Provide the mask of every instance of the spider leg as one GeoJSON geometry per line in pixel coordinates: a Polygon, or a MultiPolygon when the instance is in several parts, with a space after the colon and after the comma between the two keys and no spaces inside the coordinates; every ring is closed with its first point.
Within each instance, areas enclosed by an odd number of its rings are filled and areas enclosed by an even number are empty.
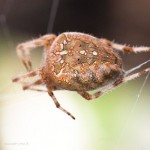
{"type": "Polygon", "coordinates": [[[150,52],[150,47],[143,47],[145,46],[137,47],[131,47],[126,45],[120,44],[113,42],[110,41],[106,39],[101,38],[100,41],[102,44],[112,47],[113,49],[119,51],[131,53],[130,52],[136,53],[139,52],[150,52]]]}
{"type": "Polygon", "coordinates": [[[115,43],[112,42],[111,45],[113,48],[114,49],[119,51],[131,53],[130,52],[136,53],[141,52],[150,52],[150,47],[143,47],[145,46],[137,47],[132,47],[125,45],[123,45],[115,43]]]}
{"type": "Polygon", "coordinates": [[[80,91],[76,92],[81,95],[81,96],[87,100],[91,100],[95,99],[99,97],[103,94],[101,91],[99,91],[93,94],[89,94],[88,92],[82,91],[80,91]]]}
{"type": "Polygon", "coordinates": [[[46,90],[37,88],[31,87],[29,89],[34,91],[43,92],[49,92],[46,90]]]}
{"type": "Polygon", "coordinates": [[[37,80],[31,83],[23,85],[23,90],[31,89],[39,91],[37,90],[39,89],[32,88],[33,86],[42,85],[43,84],[43,80],[42,79],[38,79],[40,80],[37,80]]]}
{"type": "Polygon", "coordinates": [[[43,80],[41,79],[37,80],[32,83],[21,81],[24,79],[29,77],[33,77],[39,74],[39,70],[36,71],[32,71],[28,73],[21,75],[17,76],[11,80],[14,82],[18,82],[22,84],[24,90],[28,89],[37,91],[48,92],[46,90],[42,89],[33,88],[33,86],[39,85],[43,84],[43,80]]]}
{"type": "Polygon", "coordinates": [[[55,106],[68,115],[73,119],[75,119],[75,117],[69,112],[62,107],[61,106],[57,100],[53,93],[50,89],[48,89],[48,93],[50,97],[51,97],[55,104],[55,106]]]}
{"type": "Polygon", "coordinates": [[[56,36],[52,34],[47,34],[49,35],[45,35],[37,39],[34,39],[34,40],[19,44],[16,49],[17,49],[17,52],[18,56],[23,64],[27,70],[27,71],[31,71],[32,69],[32,65],[30,57],[30,52],[32,49],[33,48],[40,47],[42,46],[46,48],[46,50],[50,47],[53,41],[55,40],[56,36]]]}
{"type": "Polygon", "coordinates": [[[129,75],[125,77],[124,76],[123,82],[128,82],[126,81],[132,80],[139,77],[145,73],[150,71],[150,68],[147,68],[139,72],[129,75]]]}
{"type": "Polygon", "coordinates": [[[47,92],[47,90],[35,88],[33,86],[39,85],[43,84],[43,80],[41,79],[37,80],[32,83],[21,81],[24,79],[29,77],[33,77],[37,75],[39,75],[39,70],[35,70],[37,71],[32,71],[28,73],[21,75],[19,75],[13,78],[12,80],[13,82],[17,82],[22,84],[24,90],[28,89],[36,91],[45,92],[47,92]]]}
{"type": "Polygon", "coordinates": [[[37,71],[32,71],[28,73],[21,75],[19,75],[17,76],[12,79],[13,82],[17,82],[22,83],[22,79],[24,79],[28,77],[33,77],[39,74],[39,70],[35,70],[37,71]]]}
{"type": "Polygon", "coordinates": [[[109,85],[105,88],[100,91],[97,92],[93,94],[92,95],[85,91],[80,92],[79,90],[78,93],[79,94],[87,100],[92,100],[97,98],[106,93],[110,91],[116,87],[117,87],[122,84],[134,79],[139,77],[145,73],[150,71],[150,68],[147,68],[139,72],[123,77],[120,78],[114,82],[115,83],[109,85]]]}

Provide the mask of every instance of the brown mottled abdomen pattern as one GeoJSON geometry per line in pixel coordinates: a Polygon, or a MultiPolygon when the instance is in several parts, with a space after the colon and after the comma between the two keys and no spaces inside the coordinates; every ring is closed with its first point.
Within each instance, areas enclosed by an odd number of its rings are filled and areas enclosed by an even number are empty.
{"type": "Polygon", "coordinates": [[[82,91],[86,91],[98,88],[112,82],[117,79],[121,72],[122,66],[122,65],[121,61],[119,57],[110,47],[111,46],[103,45],[103,44],[100,40],[92,36],[85,34],[68,33],[64,33],[60,35],[56,38],[56,39],[47,53],[46,63],[46,71],[49,75],[46,79],[50,81],[49,82],[53,81],[53,84],[60,88],[68,90],[82,91]]]}

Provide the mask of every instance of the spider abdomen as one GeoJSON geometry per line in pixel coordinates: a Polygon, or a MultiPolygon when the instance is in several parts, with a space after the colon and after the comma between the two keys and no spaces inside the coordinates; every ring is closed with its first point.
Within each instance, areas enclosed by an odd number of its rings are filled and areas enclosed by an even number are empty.
{"type": "Polygon", "coordinates": [[[46,64],[45,70],[48,82],[49,83],[50,82],[54,84],[58,89],[62,89],[73,90],[77,91],[81,90],[85,91],[95,89],[110,83],[114,81],[120,76],[122,68],[122,66],[120,58],[112,49],[109,45],[107,45],[103,44],[100,40],[92,36],[85,34],[68,33],[64,33],[60,35],[59,35],[53,43],[51,47],[48,51],[47,53],[46,64]]]}

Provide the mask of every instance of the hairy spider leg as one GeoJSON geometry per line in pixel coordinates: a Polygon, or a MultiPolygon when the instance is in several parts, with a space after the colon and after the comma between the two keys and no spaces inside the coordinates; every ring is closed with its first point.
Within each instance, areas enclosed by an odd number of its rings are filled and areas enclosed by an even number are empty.
{"type": "Polygon", "coordinates": [[[117,87],[122,84],[134,79],[139,77],[145,73],[150,71],[150,68],[147,68],[139,72],[135,73],[131,75],[126,76],[118,79],[118,80],[113,83],[115,84],[111,84],[104,89],[101,89],[103,90],[97,92],[93,94],[92,95],[85,91],[78,91],[78,95],[79,94],[87,100],[94,100],[94,99],[99,97],[104,94],[108,92],[116,87],[117,87]]]}
{"type": "Polygon", "coordinates": [[[19,75],[18,75],[11,80],[14,82],[24,83],[22,80],[29,77],[33,77],[37,75],[39,75],[39,70],[34,70],[36,71],[32,71],[25,74],[19,75]]]}
{"type": "Polygon", "coordinates": [[[150,52],[150,47],[146,47],[142,46],[138,47],[131,47],[124,44],[119,44],[112,41],[112,42],[106,39],[102,38],[99,39],[102,44],[112,47],[113,49],[119,51],[131,53],[130,52],[136,53],[141,52],[150,52]]]}
{"type": "Polygon", "coordinates": [[[150,47],[146,47],[142,46],[138,47],[132,47],[125,45],[123,45],[115,43],[112,42],[111,47],[112,45],[113,49],[124,52],[129,52],[127,53],[134,52],[132,53],[145,52],[150,52],[150,47]]]}
{"type": "Polygon", "coordinates": [[[49,92],[46,90],[33,87],[32,87],[27,88],[33,91],[42,92],[49,92]]]}
{"type": "MultiPolygon", "coordinates": [[[[43,84],[43,80],[42,79],[38,79],[40,80],[37,80],[31,83],[24,85],[23,86],[23,90],[32,89],[33,86],[42,85],[43,84]]],[[[36,89],[35,88],[35,90],[36,90],[36,89]]],[[[37,90],[38,90],[38,89],[37,88],[37,90]]]]}
{"type": "Polygon", "coordinates": [[[73,119],[75,119],[75,118],[72,114],[62,107],[61,106],[57,99],[56,98],[51,90],[51,89],[48,88],[48,93],[49,95],[52,99],[55,104],[56,107],[68,115],[73,119]]]}
{"type": "Polygon", "coordinates": [[[77,93],[87,100],[92,100],[97,98],[101,96],[103,94],[101,93],[103,92],[99,91],[93,94],[89,94],[88,92],[82,91],[78,91],[77,93]]]}
{"type": "Polygon", "coordinates": [[[22,81],[26,78],[30,77],[34,77],[38,75],[39,75],[39,70],[35,70],[37,71],[32,71],[28,73],[21,75],[19,75],[13,78],[12,80],[13,82],[17,82],[22,84],[24,90],[30,89],[31,90],[42,91],[46,91],[42,89],[38,89],[32,87],[34,86],[43,84],[43,80],[41,79],[39,79],[33,82],[33,83],[26,82],[22,81]]]}
{"type": "Polygon", "coordinates": [[[16,49],[17,49],[17,53],[19,58],[25,67],[27,71],[29,71],[33,70],[32,67],[32,65],[30,55],[30,51],[34,48],[44,46],[46,50],[49,48],[55,39],[56,37],[56,35],[52,34],[47,34],[49,35],[45,35],[37,39],[35,39],[31,41],[25,42],[18,45],[16,49]]]}

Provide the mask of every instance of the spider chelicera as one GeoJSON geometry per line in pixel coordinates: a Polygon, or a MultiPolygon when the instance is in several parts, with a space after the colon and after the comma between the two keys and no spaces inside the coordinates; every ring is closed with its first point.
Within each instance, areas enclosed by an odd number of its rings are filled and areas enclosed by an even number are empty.
{"type": "Polygon", "coordinates": [[[110,41],[106,39],[97,38],[87,34],[75,32],[66,32],[57,36],[52,34],[45,35],[37,39],[22,43],[17,46],[17,52],[18,56],[26,68],[28,73],[21,75],[16,76],[13,80],[13,82],[18,82],[22,84],[24,90],[27,89],[42,91],[42,89],[34,88],[38,85],[46,85],[48,94],[52,99],[57,107],[64,112],[74,119],[76,118],[61,106],[54,95],[52,91],[59,90],[66,90],[75,91],[87,100],[95,99],[106,93],[119,85],[136,78],[149,71],[150,71],[150,68],[147,68],[139,72],[133,74],[125,72],[122,66],[122,60],[119,55],[117,51],[138,53],[136,52],[150,52],[150,47],[129,47],[125,45],[121,45],[110,41]],[[32,69],[32,65],[30,57],[30,51],[34,48],[44,46],[45,59],[42,65],[39,69],[35,70],[32,69]],[[39,79],[31,83],[22,81],[29,77],[39,76],[39,79]],[[93,94],[89,94],[88,91],[97,89],[103,87],[103,88],[97,92],[93,94]]]}

